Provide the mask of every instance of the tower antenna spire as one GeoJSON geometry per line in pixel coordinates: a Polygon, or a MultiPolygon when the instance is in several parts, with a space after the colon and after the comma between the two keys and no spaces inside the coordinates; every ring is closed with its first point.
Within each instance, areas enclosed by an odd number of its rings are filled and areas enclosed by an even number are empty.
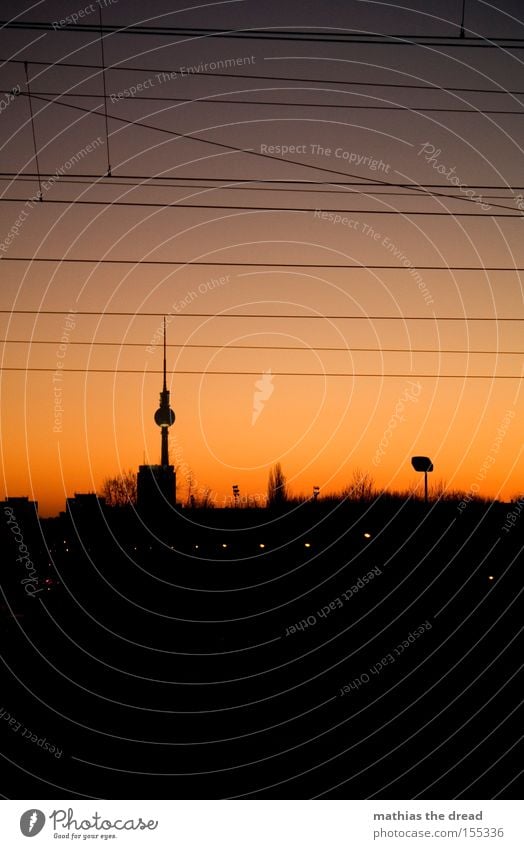
{"type": "Polygon", "coordinates": [[[167,392],[166,371],[166,319],[164,315],[163,322],[163,332],[164,330],[163,337],[163,392],[167,392]]]}

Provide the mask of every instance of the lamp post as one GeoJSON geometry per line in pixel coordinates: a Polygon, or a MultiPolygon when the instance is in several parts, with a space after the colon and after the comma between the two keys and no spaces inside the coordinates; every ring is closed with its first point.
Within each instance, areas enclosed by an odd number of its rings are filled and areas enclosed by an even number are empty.
{"type": "Polygon", "coordinates": [[[317,501],[320,490],[320,487],[318,486],[313,486],[313,497],[314,501],[317,501]]]}
{"type": "Polygon", "coordinates": [[[424,498],[426,505],[428,502],[428,483],[427,476],[428,472],[432,472],[434,469],[433,464],[429,458],[424,456],[415,456],[410,460],[415,471],[420,472],[424,472],[424,482],[425,498],[424,498]]]}

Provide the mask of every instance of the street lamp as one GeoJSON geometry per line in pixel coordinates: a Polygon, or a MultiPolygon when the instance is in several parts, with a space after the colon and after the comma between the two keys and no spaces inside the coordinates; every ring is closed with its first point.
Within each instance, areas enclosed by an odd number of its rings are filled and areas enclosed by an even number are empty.
{"type": "Polygon", "coordinates": [[[313,498],[315,501],[319,498],[318,497],[320,491],[320,487],[318,486],[314,486],[313,489],[313,498]]]}
{"type": "Polygon", "coordinates": [[[425,500],[426,505],[428,501],[428,485],[427,476],[428,472],[432,472],[434,469],[433,464],[429,458],[424,456],[415,456],[410,460],[415,471],[420,472],[424,472],[425,500]]]}

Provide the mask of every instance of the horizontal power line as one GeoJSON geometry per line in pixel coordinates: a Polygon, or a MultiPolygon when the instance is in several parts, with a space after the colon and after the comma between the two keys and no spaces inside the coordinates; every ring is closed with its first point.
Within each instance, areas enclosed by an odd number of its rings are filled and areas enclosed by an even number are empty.
{"type": "Polygon", "coordinates": [[[508,272],[519,273],[524,271],[524,266],[446,266],[418,265],[406,266],[391,264],[378,265],[351,263],[341,264],[319,263],[230,261],[218,260],[214,261],[184,260],[115,259],[105,258],[98,259],[90,258],[73,258],[16,256],[0,255],[0,262],[36,262],[92,264],[110,264],[167,266],[176,265],[183,267],[188,266],[202,266],[206,267],[221,266],[233,267],[308,268],[347,269],[370,270],[389,270],[409,272],[415,270],[423,271],[468,272],[508,272]]]}
{"type": "MultiPolygon", "coordinates": [[[[454,349],[375,348],[371,348],[331,346],[324,347],[310,346],[304,347],[276,345],[239,345],[224,343],[220,344],[166,343],[166,348],[195,349],[209,349],[226,351],[231,350],[248,350],[267,351],[278,350],[308,352],[340,352],[351,353],[355,352],[384,353],[403,353],[407,354],[428,353],[434,354],[499,355],[524,355],[524,351],[482,350],[454,349]]],[[[151,342],[121,342],[83,341],[74,340],[66,342],[68,346],[111,347],[123,348],[128,347],[146,348],[151,346],[151,342]]],[[[61,340],[7,339],[0,339],[0,344],[54,345],[59,345],[61,340]]]]}
{"type": "MultiPolygon", "coordinates": [[[[353,85],[361,87],[395,88],[447,92],[472,93],[517,96],[524,95],[524,90],[505,89],[504,87],[491,88],[440,86],[436,84],[422,83],[402,83],[331,79],[324,79],[305,77],[287,77],[281,76],[238,73],[225,73],[218,71],[200,71],[196,72],[181,68],[173,69],[132,66],[121,67],[127,59],[103,66],[97,64],[56,61],[46,61],[31,59],[26,64],[51,69],[55,67],[64,67],[94,70],[99,72],[106,71],[176,75],[182,78],[215,77],[230,79],[245,79],[274,82],[294,82],[336,85],[353,85]]],[[[0,64],[25,64],[26,60],[10,58],[0,60],[0,64]]]]}
{"type": "MultiPolygon", "coordinates": [[[[428,189],[439,188],[455,191],[456,187],[447,183],[431,183],[395,182],[379,180],[365,180],[362,176],[356,180],[346,181],[342,180],[330,181],[303,180],[297,179],[251,178],[205,176],[157,175],[136,175],[128,174],[118,175],[112,172],[112,178],[107,178],[106,173],[100,174],[91,174],[77,173],[70,175],[64,173],[59,179],[84,178],[105,184],[107,179],[118,180],[133,180],[141,184],[145,181],[163,180],[168,181],[188,181],[192,180],[219,183],[223,182],[233,184],[225,188],[232,188],[239,186],[249,189],[248,183],[278,185],[282,184],[294,186],[346,186],[388,188],[407,188],[428,189]]],[[[468,184],[466,188],[473,189],[516,191],[524,191],[524,185],[468,184]]],[[[0,177],[13,178],[30,177],[38,180],[38,173],[26,171],[20,172],[12,172],[0,171],[0,177]]],[[[40,171],[40,177],[57,177],[57,171],[50,172],[40,171]]],[[[322,170],[314,166],[310,166],[316,170],[322,170]]],[[[200,185],[193,188],[201,188],[200,185]]]]}
{"type": "Polygon", "coordinates": [[[489,39],[478,35],[464,37],[449,35],[419,34],[385,34],[370,32],[320,32],[313,29],[296,31],[291,30],[251,29],[228,30],[213,28],[192,28],[147,26],[143,25],[75,24],[66,23],[62,26],[55,27],[52,22],[10,21],[0,21],[0,27],[7,29],[47,31],[69,33],[89,33],[115,35],[130,35],[178,37],[189,39],[213,38],[282,41],[297,41],[351,44],[376,44],[388,46],[409,46],[505,48],[524,46],[522,37],[500,37],[489,39]]]}
{"type": "MultiPolygon", "coordinates": [[[[524,318],[492,316],[432,316],[350,315],[296,314],[244,313],[220,313],[216,314],[189,312],[176,313],[177,318],[195,317],[204,318],[219,318],[223,319],[236,318],[275,319],[355,320],[436,321],[487,321],[504,322],[524,321],[524,318]]],[[[120,317],[131,317],[135,318],[150,317],[164,318],[169,312],[138,312],[112,311],[60,310],[0,309],[0,314],[15,315],[56,315],[67,316],[73,314],[77,316],[120,317]]]]}
{"type": "MultiPolygon", "coordinates": [[[[60,176],[60,182],[65,181],[64,185],[88,185],[99,188],[104,186],[147,188],[165,188],[173,191],[181,188],[195,190],[206,189],[218,192],[236,190],[252,192],[297,193],[346,195],[355,194],[378,197],[421,197],[420,191],[388,191],[378,191],[370,186],[365,192],[350,188],[344,189],[325,189],[260,186],[236,185],[209,185],[181,183],[176,184],[159,182],[155,183],[150,182],[154,179],[143,181],[127,181],[123,178],[113,174],[109,179],[105,174],[93,175],[91,179],[77,179],[73,176],[66,175],[60,176]]],[[[7,182],[38,183],[38,176],[32,176],[24,173],[8,177],[0,175],[0,181],[7,182]]],[[[428,198],[441,197],[453,200],[465,200],[470,201],[471,199],[463,196],[432,192],[428,192],[428,198]]],[[[483,194],[480,203],[493,199],[501,199],[508,200],[508,195],[501,195],[483,194]]],[[[52,174],[41,174],[40,178],[51,177],[56,177],[56,172],[52,174]]],[[[511,209],[515,207],[489,204],[497,207],[511,209]]]]}
{"type": "MultiPolygon", "coordinates": [[[[162,96],[140,95],[130,95],[126,97],[119,98],[117,102],[149,101],[156,102],[172,102],[186,105],[205,104],[218,105],[223,104],[236,105],[288,107],[298,108],[303,107],[313,108],[354,110],[403,111],[419,113],[446,113],[492,115],[524,115],[523,109],[488,109],[472,107],[468,108],[431,107],[407,105],[357,104],[333,104],[316,102],[278,101],[225,99],[223,94],[218,93],[192,99],[162,96]]],[[[37,91],[38,95],[57,99],[62,97],[100,99],[114,103],[113,98],[116,94],[96,94],[37,91]]],[[[29,93],[20,91],[19,96],[29,97],[29,93]]],[[[353,97],[358,96],[351,92],[346,92],[353,97]]],[[[5,90],[4,94],[11,93],[5,90]]]]}
{"type": "MultiPolygon", "coordinates": [[[[177,202],[169,203],[162,202],[93,200],[43,198],[37,202],[43,207],[47,204],[76,206],[80,205],[118,207],[131,207],[169,209],[224,210],[246,212],[277,212],[308,213],[323,212],[339,214],[419,216],[434,216],[482,218],[490,219],[497,218],[509,218],[522,219],[524,215],[518,210],[508,213],[444,211],[410,210],[359,209],[317,208],[253,206],[226,204],[208,204],[194,203],[190,204],[177,202]]],[[[32,202],[34,198],[22,198],[0,197],[1,202],[10,202],[25,203],[32,202]]],[[[477,201],[467,198],[459,198],[459,200],[466,200],[480,206],[481,200],[477,201]]],[[[433,196],[424,197],[431,200],[433,196]]],[[[500,206],[495,203],[489,206],[500,206]]],[[[513,209],[506,206],[502,208],[513,209]]]]}
{"type": "MultiPolygon", "coordinates": [[[[350,378],[354,377],[375,378],[416,378],[439,379],[487,379],[522,380],[524,375],[468,374],[443,374],[401,373],[397,374],[391,373],[321,372],[281,372],[271,371],[272,377],[337,377],[350,378]]],[[[126,369],[74,368],[59,368],[60,373],[134,374],[147,375],[163,375],[163,370],[126,369]]],[[[236,376],[251,376],[260,378],[260,371],[235,371],[175,370],[174,375],[236,376]]],[[[10,367],[0,366],[0,372],[40,372],[53,373],[57,371],[56,367],[10,367]]]]}
{"type": "MultiPolygon", "coordinates": [[[[163,183],[157,183],[154,188],[162,188],[177,189],[182,187],[190,189],[199,194],[196,190],[204,189],[208,190],[223,191],[233,189],[241,189],[245,191],[253,191],[282,192],[319,194],[356,195],[370,200],[374,198],[387,197],[413,198],[433,200],[438,197],[448,200],[456,200],[477,205],[483,204],[498,209],[504,209],[512,211],[515,217],[519,217],[521,210],[509,205],[491,202],[498,196],[491,195],[483,195],[476,199],[463,194],[461,195],[426,190],[415,186],[413,191],[406,190],[398,192],[390,191],[387,186],[385,191],[377,191],[373,189],[362,190],[358,184],[353,188],[345,190],[324,190],[279,188],[235,186],[195,186],[179,184],[175,186],[163,183]]],[[[194,207],[199,208],[198,204],[193,203],[186,206],[177,201],[170,204],[146,202],[114,201],[110,200],[98,201],[86,201],[78,199],[56,199],[40,196],[40,192],[37,199],[43,203],[48,202],[67,204],[91,204],[145,206],[190,208],[194,207]]],[[[110,185],[117,187],[126,185],[138,188],[150,188],[143,184],[135,182],[131,183],[120,183],[101,175],[92,180],[83,180],[68,179],[65,185],[78,184],[86,184],[98,188],[110,185]]],[[[24,175],[17,175],[10,181],[14,183],[39,182],[42,175],[29,179],[24,179],[24,175]]],[[[28,201],[21,198],[13,198],[2,195],[0,199],[6,202],[15,201],[23,203],[28,201]]],[[[242,206],[247,209],[265,209],[263,208],[242,206]]],[[[0,180],[6,181],[8,178],[0,176],[0,180]]],[[[499,196],[501,199],[508,200],[507,196],[499,196]]],[[[342,211],[327,209],[319,211],[342,211]]],[[[48,176],[56,178],[56,173],[48,176]]],[[[460,214],[449,211],[451,215],[460,214]]],[[[407,214],[399,210],[399,214],[407,214]]]]}
{"type": "MultiPolygon", "coordinates": [[[[105,186],[147,188],[166,188],[171,190],[186,189],[197,190],[204,189],[218,192],[236,190],[251,192],[296,193],[348,195],[355,194],[378,197],[421,197],[420,191],[390,191],[387,186],[385,191],[378,191],[372,183],[368,188],[365,184],[354,183],[355,189],[299,188],[293,188],[285,186],[242,185],[238,184],[228,185],[205,185],[201,184],[154,182],[163,178],[157,177],[132,179],[118,176],[113,173],[111,179],[105,174],[92,175],[88,178],[77,178],[73,175],[60,175],[60,182],[66,185],[90,185],[97,188],[105,186]],[[359,191],[358,188],[367,188],[367,191],[359,191]]],[[[13,174],[6,176],[0,175],[0,181],[7,182],[38,183],[38,175],[26,173],[13,174]]],[[[472,200],[460,195],[432,192],[427,193],[428,198],[440,197],[455,200],[472,200]]],[[[483,194],[477,203],[500,199],[509,200],[508,195],[483,194]]],[[[40,178],[56,177],[56,173],[40,173],[40,178]]],[[[312,186],[337,185],[333,183],[313,183],[312,186]]],[[[522,190],[524,187],[508,187],[507,191],[522,190]]],[[[513,207],[497,204],[488,204],[502,208],[513,209],[513,207]]],[[[186,179],[203,179],[205,178],[190,178],[186,179]]],[[[453,191],[450,185],[449,191],[453,191]]]]}

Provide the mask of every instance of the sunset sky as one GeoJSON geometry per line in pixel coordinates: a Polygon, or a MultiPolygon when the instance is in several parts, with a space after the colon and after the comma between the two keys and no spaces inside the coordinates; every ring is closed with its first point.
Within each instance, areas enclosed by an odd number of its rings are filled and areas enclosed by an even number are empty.
{"type": "MultiPolygon", "coordinates": [[[[0,266],[2,496],[28,495],[39,502],[41,515],[57,514],[70,494],[101,489],[103,478],[144,462],[159,463],[160,433],[153,420],[161,387],[161,316],[168,316],[168,373],[176,422],[170,432],[171,458],[181,469],[179,499],[186,500],[189,468],[195,488],[209,487],[220,505],[237,483],[242,494],[264,495],[270,466],[281,461],[293,492],[334,491],[348,484],[355,467],[370,472],[379,488],[406,488],[420,482],[409,461],[413,454],[428,454],[434,462],[433,482],[507,500],[524,490],[522,368],[524,311],[520,267],[524,267],[523,133],[524,53],[504,43],[504,49],[455,44],[462,4],[445,0],[434,18],[427,3],[336,2],[329,16],[299,2],[224,2],[177,11],[165,0],[154,4],[155,18],[146,19],[142,3],[120,0],[102,8],[102,25],[321,32],[449,37],[447,44],[363,43],[317,40],[107,32],[104,38],[111,179],[104,176],[108,168],[98,4],[38,2],[20,17],[18,2],[3,3],[3,21],[55,23],[55,28],[2,28],[0,266]],[[25,203],[37,193],[34,129],[44,201],[25,203]],[[253,411],[260,380],[267,396],[255,421],[253,411]],[[84,10],[76,32],[59,22],[84,10]],[[33,121],[32,125],[23,60],[28,61],[33,121]],[[207,66],[207,73],[167,73],[207,66]],[[59,360],[63,379],[52,381],[59,360]]],[[[465,25],[469,34],[491,39],[524,37],[517,1],[501,4],[504,12],[467,0],[465,25]]]]}

